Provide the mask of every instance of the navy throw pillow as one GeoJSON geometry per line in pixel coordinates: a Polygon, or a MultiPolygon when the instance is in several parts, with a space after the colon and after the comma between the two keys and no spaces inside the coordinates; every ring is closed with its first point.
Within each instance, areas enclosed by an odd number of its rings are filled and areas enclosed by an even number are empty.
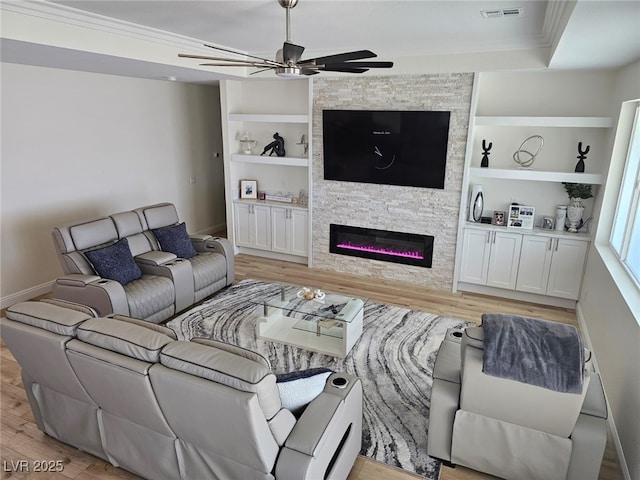
{"type": "Polygon", "coordinates": [[[93,266],[95,270],[101,277],[114,280],[124,285],[141,277],[143,273],[135,262],[131,253],[127,239],[123,238],[110,246],[85,252],[85,255],[93,266]]]}
{"type": "Polygon", "coordinates": [[[197,253],[186,230],[186,226],[184,222],[175,226],[152,230],[158,241],[161,249],[163,251],[175,254],[179,258],[187,259],[196,256],[197,253]]]}

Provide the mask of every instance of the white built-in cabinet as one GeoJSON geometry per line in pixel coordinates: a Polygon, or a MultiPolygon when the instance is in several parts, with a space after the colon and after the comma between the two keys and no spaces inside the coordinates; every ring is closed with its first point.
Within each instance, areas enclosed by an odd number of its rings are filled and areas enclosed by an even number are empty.
{"type": "Polygon", "coordinates": [[[276,252],[301,256],[307,256],[308,234],[308,211],[303,209],[271,206],[271,222],[272,250],[276,252]]]}
{"type": "Polygon", "coordinates": [[[227,234],[236,252],[270,257],[311,265],[311,220],[309,207],[312,198],[311,163],[312,141],[310,116],[312,95],[311,79],[285,81],[281,79],[251,79],[242,81],[232,80],[220,81],[225,178],[225,192],[227,219],[227,234]],[[256,180],[258,191],[277,197],[292,197],[292,202],[262,201],[258,199],[240,199],[240,180],[256,180]],[[286,153],[284,157],[261,155],[265,146],[272,141],[275,131],[284,138],[286,153]],[[241,148],[240,137],[244,131],[258,144],[250,155],[241,148]],[[307,202],[299,202],[301,197],[307,202]]]}
{"type": "Polygon", "coordinates": [[[589,240],[570,238],[559,238],[531,235],[523,236],[516,290],[526,292],[576,300],[579,295],[586,258],[589,246],[589,240]]]}
{"type": "MultiPolygon", "coordinates": [[[[570,202],[562,182],[593,184],[594,197],[598,197],[606,159],[609,153],[613,122],[605,102],[599,102],[597,80],[575,74],[555,72],[493,72],[476,74],[474,84],[464,170],[454,283],[454,291],[463,290],[574,308],[579,295],[586,255],[590,244],[589,232],[579,235],[539,229],[544,216],[554,217],[558,205],[566,205],[570,202]],[[504,227],[468,222],[469,195],[473,185],[482,185],[484,198],[484,216],[491,218],[494,211],[507,211],[512,202],[535,207],[534,230],[513,231],[504,227]],[[531,168],[520,168],[512,157],[525,139],[539,134],[545,142],[531,168]],[[585,163],[585,172],[575,172],[580,141],[583,149],[590,147],[585,163]],[[484,144],[492,143],[487,167],[481,167],[484,144]],[[507,246],[505,238],[514,234],[521,238],[521,243],[507,246]],[[470,226],[481,230],[471,232],[470,226]],[[479,257],[486,263],[481,265],[479,257]]],[[[585,201],[584,220],[594,216],[594,199],[585,201]]],[[[535,151],[538,141],[530,140],[522,149],[535,151]]],[[[595,218],[589,229],[595,230],[595,218]]]]}
{"type": "Polygon", "coordinates": [[[463,231],[462,254],[459,281],[464,283],[532,294],[549,296],[575,301],[579,295],[590,238],[585,236],[573,237],[569,233],[563,232],[544,231],[539,229],[514,232],[504,227],[468,224],[463,231]]]}
{"type": "Polygon", "coordinates": [[[518,262],[522,240],[522,235],[488,230],[473,229],[464,229],[463,256],[460,280],[466,282],[494,287],[511,289],[515,288],[518,269],[518,262]]]}
{"type": "Polygon", "coordinates": [[[250,201],[239,200],[234,203],[235,220],[234,225],[234,235],[236,246],[304,257],[307,256],[308,234],[308,211],[303,208],[282,207],[275,205],[250,201]]]}
{"type": "Polygon", "coordinates": [[[234,206],[235,220],[234,224],[235,242],[237,246],[253,248],[265,250],[271,250],[271,207],[249,203],[236,202],[234,206]]]}

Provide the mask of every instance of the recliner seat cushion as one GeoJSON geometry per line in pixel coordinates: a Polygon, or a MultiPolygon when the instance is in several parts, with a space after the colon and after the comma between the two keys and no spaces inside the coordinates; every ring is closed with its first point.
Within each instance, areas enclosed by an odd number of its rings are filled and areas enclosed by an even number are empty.
{"type": "Polygon", "coordinates": [[[127,239],[124,238],[109,246],[85,252],[85,255],[91,263],[97,273],[102,277],[116,281],[123,285],[127,284],[134,280],[138,279],[142,276],[142,272],[134,260],[129,247],[127,239]]]}
{"type": "Polygon", "coordinates": [[[221,279],[226,279],[227,266],[225,257],[219,253],[211,252],[202,252],[190,259],[194,274],[194,286],[196,292],[212,285],[221,279]]]}
{"type": "Polygon", "coordinates": [[[189,259],[197,255],[197,252],[193,246],[186,229],[187,228],[184,222],[174,226],[151,230],[156,237],[162,251],[173,253],[179,258],[189,259]]]}
{"type": "Polygon", "coordinates": [[[139,279],[131,282],[124,286],[127,297],[127,301],[129,309],[129,316],[136,318],[145,319],[167,307],[172,307],[175,301],[175,292],[172,280],[166,277],[145,274],[139,279]]]}

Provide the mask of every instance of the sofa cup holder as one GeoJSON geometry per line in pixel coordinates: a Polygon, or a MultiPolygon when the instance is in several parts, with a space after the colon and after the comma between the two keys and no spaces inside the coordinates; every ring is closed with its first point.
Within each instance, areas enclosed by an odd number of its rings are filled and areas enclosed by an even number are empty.
{"type": "Polygon", "coordinates": [[[336,388],[341,389],[342,389],[346,388],[349,383],[348,379],[341,377],[337,376],[339,377],[334,377],[331,381],[331,385],[336,388]]]}

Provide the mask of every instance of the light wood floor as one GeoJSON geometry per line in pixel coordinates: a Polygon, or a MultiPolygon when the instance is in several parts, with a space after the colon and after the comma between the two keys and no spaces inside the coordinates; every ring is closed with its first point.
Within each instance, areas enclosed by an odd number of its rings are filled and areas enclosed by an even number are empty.
{"type": "MultiPolygon", "coordinates": [[[[426,290],[416,286],[332,273],[294,264],[242,255],[236,256],[236,280],[251,278],[267,281],[277,281],[308,286],[365,297],[377,302],[392,304],[478,322],[483,312],[515,313],[577,325],[575,311],[471,294],[452,294],[448,292],[426,290]]],[[[0,348],[0,478],[50,480],[77,479],[118,480],[139,478],[121,469],[115,468],[97,458],[49,438],[37,429],[21,383],[20,368],[2,341],[0,348]],[[62,460],[65,468],[58,473],[10,472],[12,463],[20,460],[28,460],[32,470],[35,460],[62,460]]],[[[359,457],[348,480],[405,480],[420,478],[406,472],[359,457]]],[[[623,480],[614,448],[609,440],[598,480],[623,480]]],[[[456,468],[442,467],[440,480],[483,480],[496,478],[458,466],[456,468]]]]}

